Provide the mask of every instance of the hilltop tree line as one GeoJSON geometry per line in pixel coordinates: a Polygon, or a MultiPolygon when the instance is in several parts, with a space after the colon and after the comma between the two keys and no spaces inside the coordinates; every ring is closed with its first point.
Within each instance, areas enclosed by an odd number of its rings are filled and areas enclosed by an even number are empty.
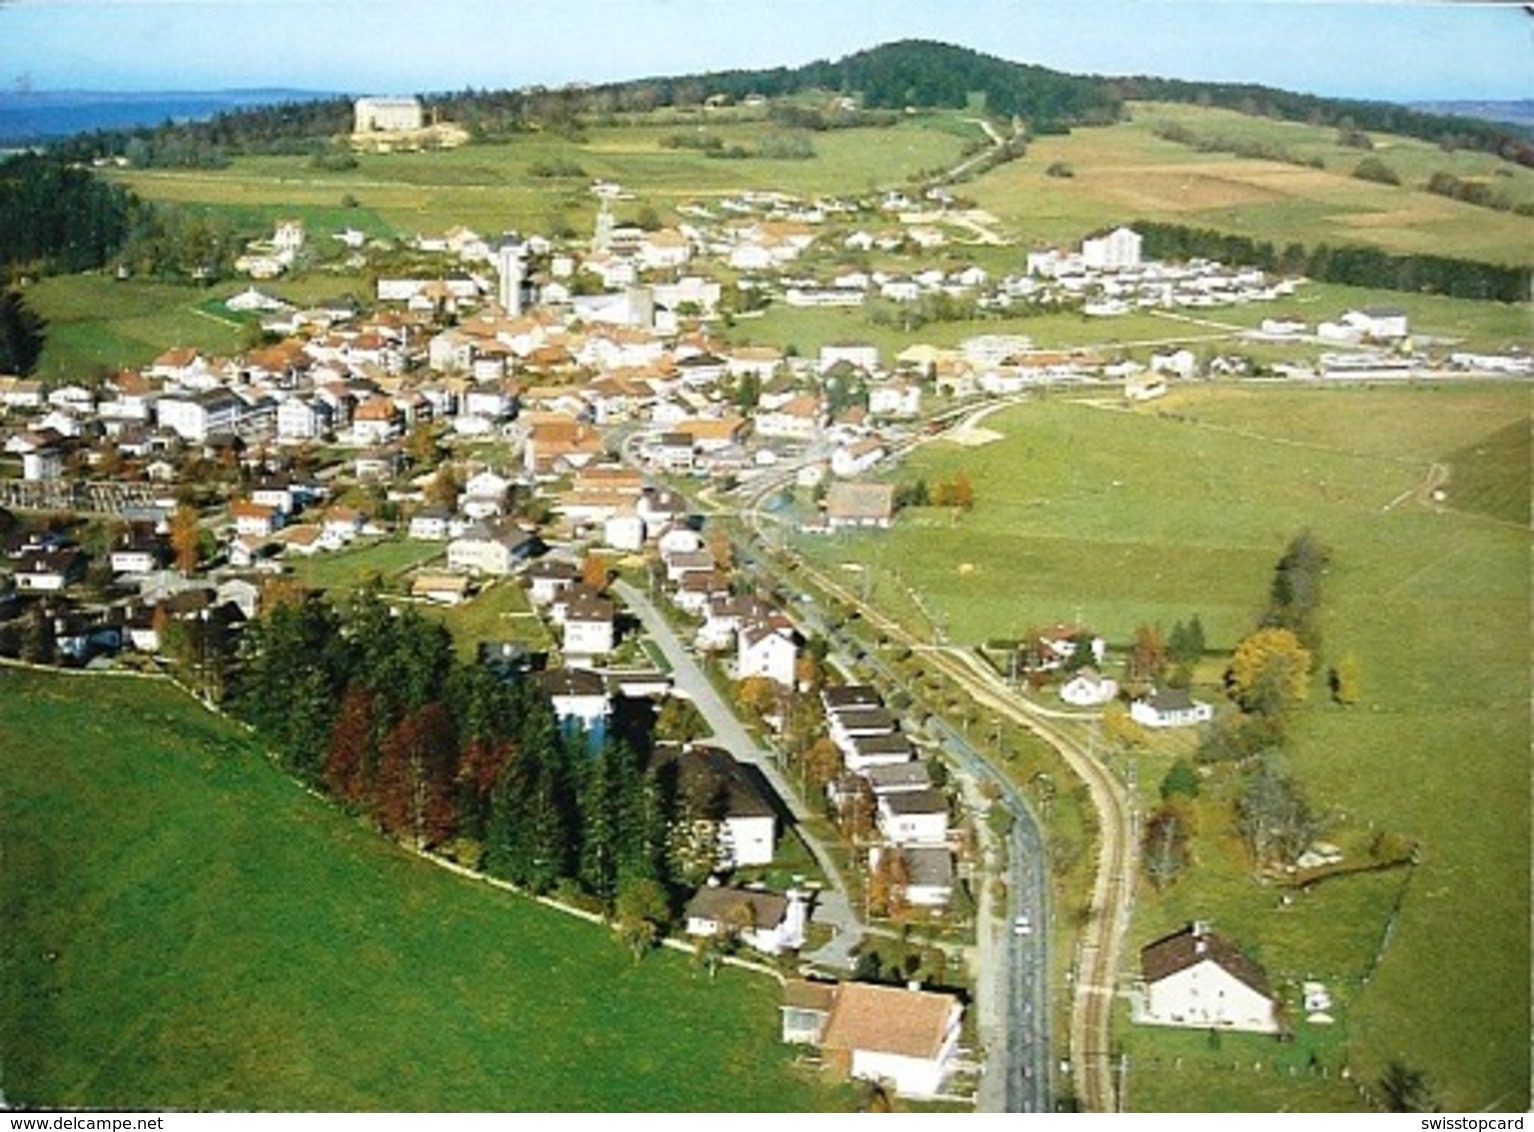
{"type": "Polygon", "coordinates": [[[447,856],[538,893],[557,889],[612,911],[631,889],[653,895],[700,883],[718,862],[707,824],[722,815],[723,783],[706,779],[680,784],[672,764],[656,761],[642,734],[614,740],[595,750],[561,732],[547,697],[532,678],[510,679],[456,659],[446,627],[411,610],[396,614],[373,593],[364,590],[343,609],[314,594],[281,601],[248,629],[229,706],[254,728],[286,770],[404,844],[447,856]]]}
{"type": "Polygon", "coordinates": [[[1144,237],[1144,252],[1148,257],[1166,259],[1208,258],[1231,264],[1243,264],[1286,275],[1303,275],[1316,281],[1401,291],[1439,294],[1451,297],[1508,302],[1526,301],[1534,274],[1528,266],[1515,267],[1423,254],[1395,254],[1368,246],[1319,244],[1309,247],[1294,241],[1280,248],[1272,242],[1231,233],[1176,224],[1142,220],[1131,226],[1144,237]]]}

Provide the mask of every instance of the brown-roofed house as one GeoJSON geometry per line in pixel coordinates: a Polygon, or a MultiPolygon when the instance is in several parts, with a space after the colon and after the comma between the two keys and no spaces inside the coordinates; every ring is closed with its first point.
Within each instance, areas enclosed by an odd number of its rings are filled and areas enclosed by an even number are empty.
{"type": "Polygon", "coordinates": [[[1202,1028],[1219,1028],[1273,1034],[1279,1029],[1266,972],[1228,940],[1210,930],[1206,923],[1196,922],[1182,930],[1146,945],[1141,952],[1143,991],[1133,1019],[1139,1023],[1202,1028]]]}
{"type": "Polygon", "coordinates": [[[835,483],[829,488],[826,498],[826,516],[828,524],[834,529],[842,527],[868,527],[887,528],[892,521],[894,513],[894,485],[871,483],[835,483]]]}
{"type": "Polygon", "coordinates": [[[808,1041],[821,1047],[829,1063],[850,1077],[891,1083],[898,1095],[919,1098],[940,1096],[957,1051],[963,1007],[957,998],[949,994],[862,983],[821,984],[791,979],[785,986],[783,1015],[784,1041],[808,1041]]]}

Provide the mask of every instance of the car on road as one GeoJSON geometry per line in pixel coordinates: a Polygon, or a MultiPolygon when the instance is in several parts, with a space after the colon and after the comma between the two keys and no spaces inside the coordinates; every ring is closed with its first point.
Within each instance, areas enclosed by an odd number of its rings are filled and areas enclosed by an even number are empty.
{"type": "Polygon", "coordinates": [[[1022,936],[1026,936],[1032,934],[1032,928],[1031,919],[1028,914],[1023,914],[1016,917],[1013,923],[1013,930],[1015,935],[1022,936]]]}

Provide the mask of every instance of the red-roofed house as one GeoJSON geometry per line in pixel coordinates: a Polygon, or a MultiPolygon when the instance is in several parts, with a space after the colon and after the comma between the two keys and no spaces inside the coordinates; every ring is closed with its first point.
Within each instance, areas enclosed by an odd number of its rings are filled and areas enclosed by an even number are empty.
{"type": "Polygon", "coordinates": [[[818,1044],[830,1064],[852,1078],[888,1083],[899,1096],[930,1098],[940,1095],[957,1053],[963,1005],[953,995],[862,983],[822,984],[795,979],[786,984],[783,1010],[784,1040],[818,1044]]]}

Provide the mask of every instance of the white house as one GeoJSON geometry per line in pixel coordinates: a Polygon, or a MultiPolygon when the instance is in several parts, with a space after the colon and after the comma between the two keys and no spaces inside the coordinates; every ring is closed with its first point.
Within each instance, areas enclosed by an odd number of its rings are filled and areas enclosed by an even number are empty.
{"type": "Polygon", "coordinates": [[[897,845],[941,845],[946,843],[949,815],[947,796],[941,790],[932,788],[925,790],[887,793],[877,798],[876,824],[885,840],[897,845]]]}
{"type": "Polygon", "coordinates": [[[1264,969],[1241,953],[1231,942],[1210,931],[1207,924],[1197,922],[1178,932],[1146,945],[1141,951],[1142,987],[1133,1017],[1138,1023],[1206,1029],[1227,1029],[1270,1034],[1279,1031],[1273,998],[1264,969]]]}
{"type": "Polygon", "coordinates": [[[1130,708],[1130,718],[1144,726],[1156,729],[1195,726],[1213,719],[1213,707],[1208,703],[1193,700],[1186,690],[1173,688],[1157,691],[1146,697],[1134,700],[1130,708]]]}
{"type": "Polygon", "coordinates": [[[801,947],[805,939],[809,908],[803,894],[791,889],[784,895],[761,891],[723,886],[706,886],[698,891],[686,907],[686,933],[691,936],[719,936],[734,937],[761,954],[774,955],[801,947]]]}
{"type": "Polygon", "coordinates": [[[1096,669],[1089,666],[1081,669],[1068,681],[1061,686],[1059,693],[1061,700],[1070,705],[1080,707],[1094,707],[1110,702],[1118,695],[1118,686],[1116,681],[1099,673],[1096,669]]]}
{"type": "Polygon", "coordinates": [[[457,538],[449,542],[447,550],[447,565],[449,570],[466,571],[474,575],[504,576],[511,573],[515,564],[533,553],[534,539],[514,525],[502,522],[493,524],[476,523],[457,538]]]}
{"type": "Polygon", "coordinates": [[[790,630],[780,628],[770,623],[758,622],[740,626],[737,645],[737,675],[739,679],[761,676],[772,680],[780,686],[790,688],[794,686],[797,649],[790,630]]]}
{"type": "Polygon", "coordinates": [[[549,559],[535,563],[525,572],[530,585],[530,599],[534,605],[543,606],[552,603],[560,592],[580,581],[582,572],[575,564],[566,561],[549,559]]]}
{"type": "Polygon", "coordinates": [[[828,1062],[843,1067],[850,1078],[889,1083],[897,1095],[919,1099],[939,1096],[956,1060],[963,1006],[954,995],[863,983],[824,984],[795,979],[786,983],[783,1010],[783,1040],[815,1044],[830,1055],[828,1062]]]}
{"type": "Polygon", "coordinates": [[[900,419],[911,419],[919,416],[921,408],[922,388],[914,382],[895,381],[884,384],[870,385],[868,392],[869,400],[868,409],[870,416],[900,419]]]}
{"type": "Polygon", "coordinates": [[[1083,239],[1081,257],[1087,267],[1099,270],[1114,271],[1140,266],[1143,238],[1132,230],[1124,227],[1119,227],[1107,232],[1083,239]]]}
{"type": "Polygon", "coordinates": [[[953,855],[946,846],[875,846],[870,849],[870,869],[877,869],[886,854],[898,854],[901,859],[903,878],[898,881],[891,895],[912,907],[939,910],[951,903],[954,881],[953,855]]]}
{"type": "Polygon", "coordinates": [[[583,596],[570,603],[566,610],[563,625],[563,646],[566,654],[572,656],[596,656],[613,652],[615,637],[614,606],[612,602],[604,598],[583,596]]]}
{"type": "Polygon", "coordinates": [[[357,99],[354,105],[354,133],[405,131],[422,130],[424,114],[420,101],[413,97],[366,97],[357,99]]]}
{"type": "Polygon", "coordinates": [[[589,731],[603,724],[611,715],[612,703],[605,682],[599,674],[586,669],[565,667],[538,673],[539,686],[550,696],[555,715],[561,723],[572,723],[583,731],[589,731]]]}
{"type": "Polygon", "coordinates": [[[714,798],[715,814],[695,816],[693,822],[713,827],[717,840],[716,862],[721,870],[770,864],[773,860],[776,832],[776,818],[773,806],[753,780],[728,752],[717,748],[693,746],[686,749],[668,748],[656,752],[657,767],[663,782],[672,778],[679,797],[704,795],[714,798]]]}

